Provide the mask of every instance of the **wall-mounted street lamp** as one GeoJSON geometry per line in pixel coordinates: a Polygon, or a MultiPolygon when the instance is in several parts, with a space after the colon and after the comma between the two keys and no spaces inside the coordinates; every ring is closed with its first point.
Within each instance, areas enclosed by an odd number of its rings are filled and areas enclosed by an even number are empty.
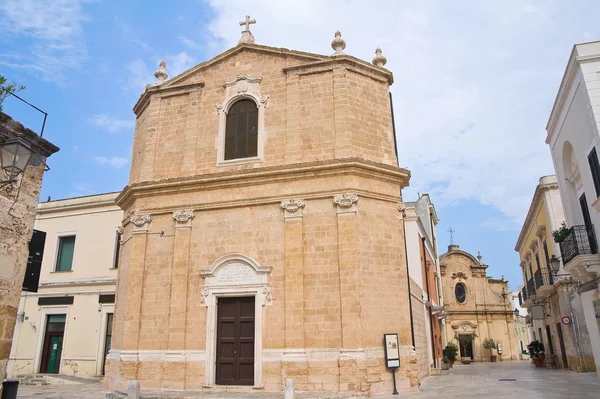
{"type": "Polygon", "coordinates": [[[561,262],[560,258],[555,256],[556,255],[552,255],[549,261],[550,263],[551,272],[552,272],[555,278],[559,278],[560,277],[564,279],[564,280],[571,281],[573,280],[571,275],[569,274],[559,274],[561,262]]]}
{"type": "MultiPolygon", "coordinates": [[[[31,147],[21,136],[19,136],[6,140],[4,143],[0,144],[0,168],[4,173],[4,177],[0,178],[0,188],[13,183],[16,182],[19,175],[25,172],[26,167],[30,164],[34,165],[38,165],[43,162],[40,160],[38,155],[33,151],[31,147]]],[[[50,170],[44,162],[45,170],[50,170]]]]}

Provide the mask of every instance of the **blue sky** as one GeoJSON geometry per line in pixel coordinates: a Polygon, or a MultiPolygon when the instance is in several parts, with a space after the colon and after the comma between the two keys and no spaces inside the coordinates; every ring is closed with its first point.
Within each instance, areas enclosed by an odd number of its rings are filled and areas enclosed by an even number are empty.
{"type": "MultiPolygon", "coordinates": [[[[0,0],[0,74],[27,86],[22,96],[49,114],[44,136],[62,149],[48,160],[51,170],[45,176],[40,199],[61,198],[123,189],[128,177],[134,121],[132,108],[147,82],[152,84],[159,61],[164,59],[171,77],[235,45],[240,35],[239,21],[248,14],[258,22],[251,28],[259,44],[330,54],[334,31],[340,29],[347,44],[346,53],[371,61],[376,47],[381,46],[396,80],[392,87],[401,164],[412,171],[411,186],[404,191],[405,200],[414,200],[419,193],[429,192],[442,222],[438,227],[440,252],[444,252],[449,242],[448,227],[455,229],[455,241],[474,255],[480,250],[492,276],[504,275],[515,289],[521,278],[514,246],[539,177],[554,172],[545,139],[545,126],[573,44],[600,39],[597,17],[600,13],[598,1],[539,1],[517,0],[489,1],[316,1],[183,0],[178,2],[97,0],[0,0]]],[[[10,98],[4,103],[5,111],[32,129],[40,131],[42,116],[10,98]]]]}

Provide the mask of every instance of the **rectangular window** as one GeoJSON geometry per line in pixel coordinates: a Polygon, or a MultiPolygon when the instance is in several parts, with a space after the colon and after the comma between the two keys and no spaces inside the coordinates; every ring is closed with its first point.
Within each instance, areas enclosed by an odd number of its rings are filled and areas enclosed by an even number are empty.
{"type": "Polygon", "coordinates": [[[599,197],[600,195],[600,164],[597,153],[595,147],[594,147],[588,156],[588,160],[595,188],[596,196],[599,197]]]}
{"type": "Polygon", "coordinates": [[[72,270],[72,265],[74,252],[75,240],[75,236],[65,236],[63,237],[59,237],[58,254],[57,258],[56,271],[68,271],[72,270]]]}
{"type": "Polygon", "coordinates": [[[119,262],[120,244],[121,238],[121,234],[117,232],[116,235],[115,254],[114,259],[113,268],[118,268],[119,262]]]}

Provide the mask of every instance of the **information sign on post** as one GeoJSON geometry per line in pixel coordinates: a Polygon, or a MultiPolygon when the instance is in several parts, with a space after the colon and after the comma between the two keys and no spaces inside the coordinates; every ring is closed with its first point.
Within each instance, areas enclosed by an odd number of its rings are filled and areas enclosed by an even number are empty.
{"type": "Polygon", "coordinates": [[[386,367],[391,369],[393,377],[393,395],[398,395],[397,389],[396,387],[395,370],[400,367],[400,357],[399,352],[398,333],[391,333],[389,334],[384,334],[384,346],[386,367]]]}

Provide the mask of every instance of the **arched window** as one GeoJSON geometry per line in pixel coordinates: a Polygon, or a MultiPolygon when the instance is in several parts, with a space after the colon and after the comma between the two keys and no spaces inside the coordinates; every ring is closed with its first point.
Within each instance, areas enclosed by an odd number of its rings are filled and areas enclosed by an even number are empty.
{"type": "Polygon", "coordinates": [[[456,300],[460,303],[464,303],[466,299],[466,289],[463,283],[457,283],[455,286],[455,294],[456,300]]]}
{"type": "Polygon", "coordinates": [[[244,158],[256,157],[258,152],[258,107],[254,101],[248,99],[244,99],[236,102],[232,105],[227,114],[226,123],[225,146],[224,159],[228,160],[244,158]]]}

